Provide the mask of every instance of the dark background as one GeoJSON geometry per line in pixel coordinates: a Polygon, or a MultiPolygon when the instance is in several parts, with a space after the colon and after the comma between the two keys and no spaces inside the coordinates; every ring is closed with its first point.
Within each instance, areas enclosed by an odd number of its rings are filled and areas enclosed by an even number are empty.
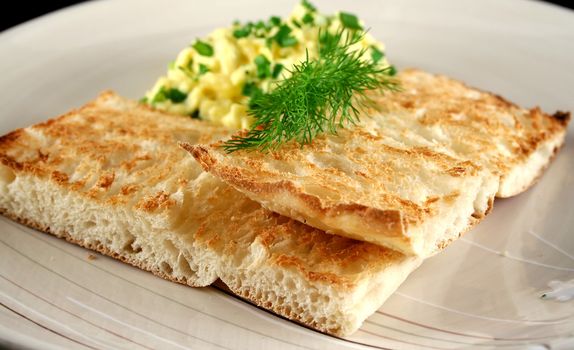
{"type": "MultiPolygon", "coordinates": [[[[8,7],[4,10],[0,12],[1,19],[0,24],[0,31],[2,31],[18,24],[34,18],[46,13],[77,3],[83,2],[84,1],[58,0],[53,0],[48,3],[37,1],[19,1],[11,2],[8,10],[8,7]]],[[[566,1],[548,1],[573,10],[572,0],[569,5],[566,1]]],[[[539,1],[537,0],[529,0],[532,1],[539,1]]]]}

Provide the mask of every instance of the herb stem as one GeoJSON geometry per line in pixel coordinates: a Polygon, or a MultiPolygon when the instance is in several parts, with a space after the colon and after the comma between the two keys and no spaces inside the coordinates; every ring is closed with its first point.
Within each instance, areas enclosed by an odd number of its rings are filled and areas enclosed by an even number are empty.
{"type": "Polygon", "coordinates": [[[366,93],[368,90],[395,91],[399,89],[398,82],[392,77],[394,68],[390,66],[383,67],[371,60],[364,60],[366,50],[351,50],[351,46],[361,40],[362,36],[354,32],[340,30],[336,33],[320,32],[320,57],[312,61],[307,54],[305,60],[293,66],[290,77],[277,83],[272,92],[253,94],[250,100],[248,113],[253,116],[255,121],[251,129],[243,136],[235,136],[224,143],[223,147],[228,153],[240,150],[254,150],[267,151],[276,149],[286,142],[293,140],[302,145],[310,143],[315,137],[326,130],[332,134],[336,134],[338,128],[357,123],[362,110],[369,106],[375,105],[366,93]]]}

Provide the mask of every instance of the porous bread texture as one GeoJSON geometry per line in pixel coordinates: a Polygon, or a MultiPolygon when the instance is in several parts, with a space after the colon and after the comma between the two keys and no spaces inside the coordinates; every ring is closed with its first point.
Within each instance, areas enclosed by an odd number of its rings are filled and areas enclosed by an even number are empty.
{"type": "Polygon", "coordinates": [[[207,286],[219,278],[234,292],[265,308],[319,330],[340,336],[351,334],[359,327],[365,318],[375,311],[421,261],[382,247],[329,234],[269,211],[223,182],[204,172],[196,162],[177,146],[178,142],[210,141],[225,135],[224,131],[197,121],[153,111],[110,93],[104,93],[95,101],[62,117],[10,133],[0,139],[0,210],[4,215],[27,225],[121,260],[170,280],[193,286],[207,286]]]}
{"type": "Polygon", "coordinates": [[[196,244],[184,244],[179,236],[165,227],[162,218],[127,210],[120,210],[89,201],[85,197],[56,185],[51,181],[31,175],[10,174],[4,165],[0,165],[2,169],[0,181],[2,185],[0,210],[4,215],[29,226],[67,240],[71,242],[121,260],[170,280],[197,287],[210,285],[217,277],[214,267],[215,256],[209,251],[204,250],[196,244]]]}
{"type": "Polygon", "coordinates": [[[537,108],[530,110],[521,109],[498,96],[472,89],[452,79],[415,70],[407,70],[398,75],[403,91],[382,96],[372,95],[378,104],[378,111],[370,111],[370,117],[362,118],[361,123],[339,131],[336,135],[322,135],[303,147],[293,142],[267,153],[243,151],[227,154],[218,142],[211,145],[188,145],[188,149],[204,168],[270,209],[329,232],[382,245],[405,253],[425,257],[436,253],[486,215],[491,209],[495,195],[504,197],[516,194],[530,186],[543,170],[563,142],[569,114],[558,112],[552,116],[544,114],[537,108]]]}

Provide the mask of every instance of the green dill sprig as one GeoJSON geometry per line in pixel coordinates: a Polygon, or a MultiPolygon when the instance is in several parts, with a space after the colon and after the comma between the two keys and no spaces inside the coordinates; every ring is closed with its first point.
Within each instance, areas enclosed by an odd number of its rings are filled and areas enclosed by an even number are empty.
{"type": "Polygon", "coordinates": [[[399,89],[397,81],[392,78],[393,66],[383,67],[375,62],[363,58],[366,50],[352,50],[351,46],[361,40],[362,36],[342,30],[336,33],[320,32],[320,58],[312,60],[307,56],[305,60],[293,66],[290,78],[277,82],[272,92],[252,94],[249,103],[249,114],[254,117],[254,125],[244,136],[236,136],[225,142],[223,148],[228,153],[240,150],[255,150],[265,151],[274,150],[286,142],[294,140],[302,145],[310,143],[318,134],[325,132],[336,134],[338,128],[357,123],[362,110],[374,104],[365,92],[372,90],[383,90],[394,91],[399,89]]]}

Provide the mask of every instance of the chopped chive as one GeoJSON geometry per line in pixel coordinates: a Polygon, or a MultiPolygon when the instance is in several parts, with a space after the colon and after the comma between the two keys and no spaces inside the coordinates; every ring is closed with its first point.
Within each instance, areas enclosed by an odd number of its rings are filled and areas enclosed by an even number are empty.
{"type": "Polygon", "coordinates": [[[233,31],[233,36],[236,38],[243,38],[248,36],[251,32],[251,28],[247,26],[243,26],[245,27],[242,27],[233,31]]]}
{"type": "Polygon", "coordinates": [[[279,26],[281,23],[281,18],[277,16],[272,16],[269,21],[272,26],[279,26]]]}
{"type": "Polygon", "coordinates": [[[212,46],[209,44],[198,39],[192,46],[200,55],[209,57],[213,56],[214,51],[212,46]]]}
{"type": "Polygon", "coordinates": [[[271,64],[269,60],[263,55],[258,55],[255,59],[254,61],[257,68],[257,77],[260,78],[266,78],[270,76],[271,76],[271,64]]]}
{"type": "Polygon", "coordinates": [[[254,26],[257,29],[265,29],[266,27],[265,23],[261,20],[257,22],[256,22],[254,26]]]}
{"type": "Polygon", "coordinates": [[[282,47],[288,47],[293,46],[297,44],[297,39],[294,37],[290,35],[290,34],[292,30],[289,26],[284,24],[285,25],[281,25],[278,31],[275,35],[274,38],[277,43],[282,47]]]}
{"type": "Polygon", "coordinates": [[[302,21],[305,24],[313,24],[314,20],[314,16],[309,13],[307,13],[303,16],[302,21]]]}
{"type": "Polygon", "coordinates": [[[397,71],[394,65],[392,65],[387,68],[386,67],[387,73],[390,76],[395,76],[397,72],[397,71]]]}
{"type": "Polygon", "coordinates": [[[384,52],[380,51],[377,47],[373,46],[371,46],[371,56],[372,60],[374,63],[378,63],[385,55],[384,56],[384,52]]]}
{"type": "Polygon", "coordinates": [[[357,17],[357,16],[354,15],[349,13],[341,12],[339,15],[340,20],[344,27],[345,27],[352,30],[362,30],[362,28],[357,17]]]}
{"type": "Polygon", "coordinates": [[[164,102],[167,99],[166,92],[165,88],[162,86],[154,96],[151,102],[152,102],[152,104],[164,102]]]}
{"type": "Polygon", "coordinates": [[[288,47],[295,46],[298,42],[296,38],[292,36],[290,36],[286,38],[280,43],[280,46],[284,47],[288,47]]]}
{"type": "Polygon", "coordinates": [[[210,70],[205,64],[201,63],[199,65],[199,75],[202,75],[210,71],[210,70]]]}
{"type": "Polygon", "coordinates": [[[166,90],[165,87],[161,87],[152,100],[152,104],[163,102],[167,100],[169,100],[175,103],[179,103],[183,101],[187,98],[187,95],[184,93],[175,88],[171,88],[166,90]]]}
{"type": "Polygon", "coordinates": [[[315,12],[317,11],[316,7],[307,0],[302,0],[301,5],[306,9],[311,12],[315,12]]]}
{"type": "Polygon", "coordinates": [[[242,93],[245,96],[251,97],[257,94],[262,93],[259,87],[253,82],[248,82],[243,86],[242,93]]]}
{"type": "Polygon", "coordinates": [[[166,98],[170,100],[175,103],[179,103],[183,101],[187,98],[187,94],[186,94],[175,88],[172,88],[164,92],[166,98]]]}
{"type": "Polygon", "coordinates": [[[273,79],[277,79],[283,68],[283,65],[279,63],[276,63],[271,74],[273,79]]]}

